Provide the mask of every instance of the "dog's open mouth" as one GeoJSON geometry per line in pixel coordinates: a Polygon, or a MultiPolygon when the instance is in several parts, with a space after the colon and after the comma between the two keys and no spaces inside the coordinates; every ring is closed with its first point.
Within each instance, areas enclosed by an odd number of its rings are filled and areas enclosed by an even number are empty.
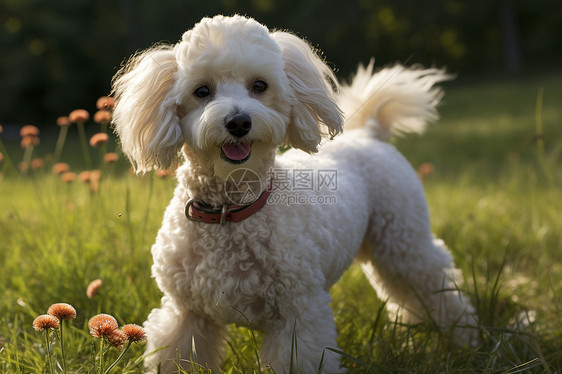
{"type": "Polygon", "coordinates": [[[228,162],[235,164],[240,164],[248,160],[251,154],[251,143],[228,143],[221,146],[221,154],[222,158],[228,162]]]}

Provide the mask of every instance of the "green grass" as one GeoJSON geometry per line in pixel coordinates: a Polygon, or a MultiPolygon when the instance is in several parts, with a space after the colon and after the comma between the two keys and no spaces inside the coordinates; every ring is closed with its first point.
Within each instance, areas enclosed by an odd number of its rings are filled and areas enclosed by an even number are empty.
{"type": "MultiPolygon", "coordinates": [[[[408,327],[390,319],[384,311],[384,301],[378,300],[358,267],[354,265],[332,289],[333,305],[344,363],[351,373],[519,373],[554,373],[562,371],[561,333],[562,269],[562,222],[560,218],[561,184],[562,110],[558,103],[562,94],[562,74],[518,80],[456,85],[450,84],[441,109],[442,119],[422,136],[410,136],[396,141],[396,145],[416,167],[430,161],[435,171],[424,180],[434,233],[446,241],[465,277],[463,288],[479,312],[478,343],[475,347],[455,347],[430,322],[408,327]],[[544,148],[537,141],[536,97],[540,86],[545,90],[541,108],[544,148]]],[[[5,162],[0,167],[3,174],[0,187],[0,373],[40,373],[46,370],[44,334],[34,331],[30,323],[54,302],[70,302],[79,314],[64,332],[69,372],[93,373],[99,342],[88,334],[87,319],[100,312],[114,315],[120,324],[142,323],[151,309],[159,305],[160,293],[150,275],[150,248],[176,181],[172,179],[158,179],[151,175],[140,178],[127,174],[124,160],[116,170],[105,175],[98,195],[92,195],[84,183],[65,184],[44,169],[21,176],[9,171],[5,162]],[[89,300],[85,293],[88,283],[98,277],[104,282],[99,294],[89,300]]],[[[258,366],[256,351],[262,336],[243,327],[231,327],[224,371],[230,373],[268,372],[263,362],[258,366]]],[[[143,345],[135,343],[114,372],[141,373],[143,345]]],[[[76,156],[66,150],[62,157],[78,170],[81,152],[77,149],[76,156]]],[[[23,153],[6,140],[13,162],[20,161],[23,153]]],[[[52,151],[55,142],[45,141],[35,150],[44,155],[52,151]]],[[[120,353],[114,347],[107,352],[107,365],[120,353]]],[[[53,334],[52,346],[59,364],[61,355],[53,334]]]]}

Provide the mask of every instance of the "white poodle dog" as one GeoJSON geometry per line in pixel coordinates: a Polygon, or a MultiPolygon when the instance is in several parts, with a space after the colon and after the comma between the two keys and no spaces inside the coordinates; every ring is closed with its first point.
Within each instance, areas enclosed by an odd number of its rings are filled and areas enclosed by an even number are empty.
{"type": "Polygon", "coordinates": [[[271,31],[251,18],[218,16],[202,20],[175,45],[159,45],[134,56],[114,79],[115,110],[113,121],[123,148],[138,172],[177,167],[178,183],[152,250],[154,262],[152,273],[164,295],[161,307],[152,311],[145,324],[148,335],[146,370],[170,373],[197,363],[218,373],[224,354],[226,325],[234,323],[265,332],[260,359],[278,373],[342,372],[338,355],[325,348],[338,348],[329,290],[352,263],[358,261],[381,299],[389,300],[389,309],[408,323],[431,318],[446,332],[451,332],[461,343],[466,342],[467,326],[474,323],[473,309],[458,290],[453,259],[443,243],[431,235],[427,205],[419,178],[405,159],[386,141],[396,132],[422,131],[426,122],[437,117],[435,107],[442,94],[434,85],[448,77],[438,69],[408,69],[397,65],[374,73],[372,64],[360,68],[350,86],[339,86],[333,74],[311,46],[288,31],[271,31]],[[279,155],[279,145],[288,145],[293,148],[279,155]]]}

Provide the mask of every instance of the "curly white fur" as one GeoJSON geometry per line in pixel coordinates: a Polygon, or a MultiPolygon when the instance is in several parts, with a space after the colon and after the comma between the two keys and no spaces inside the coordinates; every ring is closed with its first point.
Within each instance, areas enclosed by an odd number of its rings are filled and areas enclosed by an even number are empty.
{"type": "MultiPolygon", "coordinates": [[[[339,88],[332,73],[306,42],[287,32],[272,32],[250,18],[217,16],[203,19],[174,46],[157,46],[132,58],[113,81],[117,102],[113,121],[124,151],[139,172],[176,166],[183,150],[184,163],[177,171],[178,183],[152,250],[154,261],[152,273],[164,295],[161,307],[152,311],[145,324],[148,334],[147,352],[157,351],[146,359],[147,368],[154,371],[160,363],[163,373],[174,372],[178,365],[189,368],[193,360],[218,372],[224,351],[225,324],[247,324],[266,333],[261,350],[263,362],[279,373],[287,373],[292,360],[295,372],[315,373],[324,352],[323,373],[342,372],[337,355],[324,349],[337,347],[329,290],[355,259],[359,261],[381,298],[390,298],[391,309],[411,322],[431,317],[444,329],[474,323],[472,308],[455,288],[456,280],[452,258],[441,240],[434,239],[430,231],[428,211],[421,184],[406,160],[390,145],[381,141],[400,131],[421,131],[426,122],[436,118],[435,106],[442,94],[434,85],[447,77],[442,70],[409,69],[399,66],[373,73],[373,64],[361,69],[350,85],[339,88]],[[305,199],[328,192],[336,198],[337,204],[269,204],[242,222],[219,225],[189,221],[183,213],[187,197],[195,197],[216,207],[231,203],[227,191],[241,186],[229,183],[226,176],[242,167],[253,171],[263,181],[268,181],[268,170],[337,170],[337,190],[298,191],[305,199]],[[229,117],[242,112],[252,120],[247,134],[235,136],[227,127],[229,117]],[[246,159],[235,162],[225,155],[225,146],[252,148],[246,159]],[[341,133],[345,118],[347,132],[319,146],[323,138],[341,133]],[[275,152],[280,144],[289,144],[295,148],[280,155],[275,152]],[[297,338],[298,353],[291,358],[292,339],[297,338]]],[[[455,333],[460,341],[466,338],[466,329],[456,328],[455,333]]]]}

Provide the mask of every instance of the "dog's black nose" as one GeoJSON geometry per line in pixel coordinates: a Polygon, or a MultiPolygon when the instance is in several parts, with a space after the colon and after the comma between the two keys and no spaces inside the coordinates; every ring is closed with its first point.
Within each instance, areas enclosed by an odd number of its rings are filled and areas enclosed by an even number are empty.
{"type": "Polygon", "coordinates": [[[249,115],[240,113],[236,113],[226,118],[226,128],[230,134],[236,137],[241,137],[245,135],[250,131],[251,127],[251,119],[249,115]]]}

